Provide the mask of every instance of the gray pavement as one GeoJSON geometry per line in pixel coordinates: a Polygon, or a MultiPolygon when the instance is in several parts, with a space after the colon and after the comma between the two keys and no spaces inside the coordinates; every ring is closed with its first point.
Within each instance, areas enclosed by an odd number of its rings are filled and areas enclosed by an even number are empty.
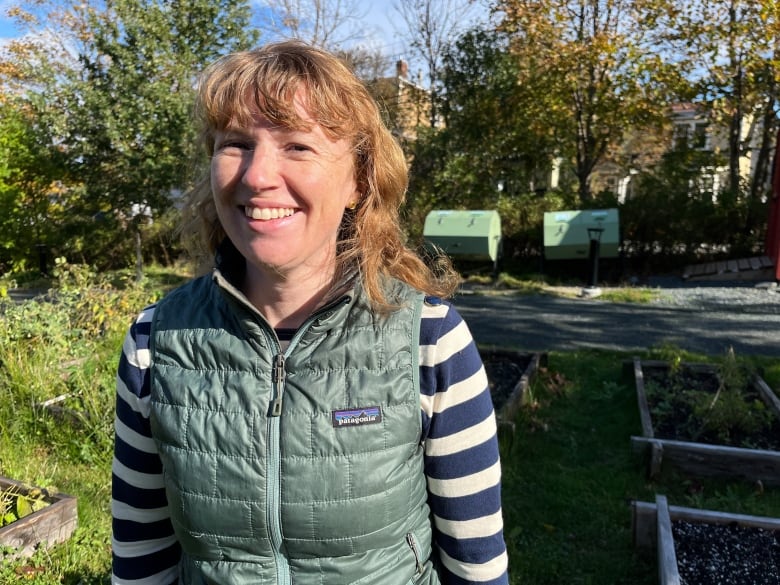
{"type": "MultiPolygon", "coordinates": [[[[695,288],[696,305],[614,303],[597,299],[567,298],[549,295],[483,294],[464,291],[453,298],[453,304],[466,321],[478,344],[510,347],[523,351],[566,351],[589,348],[625,351],[638,351],[667,344],[689,351],[711,355],[722,355],[731,346],[737,354],[751,355],[780,356],[780,292],[753,293],[751,285],[743,289],[751,301],[731,304],[718,297],[717,289],[695,288]]],[[[45,292],[12,290],[8,295],[20,302],[45,292]]]]}
{"type": "Polygon", "coordinates": [[[452,299],[456,308],[466,321],[478,344],[507,346],[524,351],[563,351],[591,348],[626,351],[635,351],[670,344],[685,350],[711,355],[721,355],[731,346],[737,354],[780,356],[780,314],[777,310],[780,294],[767,292],[768,304],[749,307],[720,304],[693,308],[651,304],[613,303],[595,299],[567,298],[545,295],[507,295],[459,294],[452,299]]]}

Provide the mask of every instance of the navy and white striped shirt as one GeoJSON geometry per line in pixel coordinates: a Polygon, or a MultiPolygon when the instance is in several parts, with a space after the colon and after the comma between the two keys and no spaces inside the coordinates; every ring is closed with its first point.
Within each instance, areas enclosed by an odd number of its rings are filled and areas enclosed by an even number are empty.
{"type": "MultiPolygon", "coordinates": [[[[448,585],[474,584],[503,585],[508,583],[506,550],[504,541],[500,491],[500,469],[494,412],[483,365],[467,325],[448,302],[424,303],[419,347],[422,430],[424,445],[424,465],[434,526],[434,539],[444,570],[441,581],[448,585]]],[[[125,339],[117,376],[116,430],[112,501],[113,529],[113,585],[165,585],[176,583],[180,550],[170,522],[162,475],[162,465],[152,437],[149,421],[149,337],[154,308],[150,307],[139,315],[125,339]]]]}

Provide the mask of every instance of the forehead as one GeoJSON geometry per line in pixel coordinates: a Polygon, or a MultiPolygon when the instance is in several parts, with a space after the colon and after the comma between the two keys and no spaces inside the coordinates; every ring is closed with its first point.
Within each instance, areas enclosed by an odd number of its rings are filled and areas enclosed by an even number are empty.
{"type": "Polygon", "coordinates": [[[224,129],[252,127],[262,123],[269,122],[276,127],[298,130],[307,130],[317,123],[314,114],[310,111],[306,94],[301,89],[287,99],[282,96],[272,98],[258,90],[247,90],[242,96],[234,98],[231,103],[226,104],[226,110],[222,116],[215,116],[213,127],[218,130],[224,129]]]}

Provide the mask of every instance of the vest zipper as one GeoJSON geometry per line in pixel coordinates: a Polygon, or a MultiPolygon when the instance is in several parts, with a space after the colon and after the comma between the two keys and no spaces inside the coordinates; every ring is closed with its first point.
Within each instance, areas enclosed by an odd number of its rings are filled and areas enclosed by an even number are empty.
{"type": "Polygon", "coordinates": [[[268,504],[267,511],[267,521],[269,529],[269,535],[276,563],[278,585],[291,585],[291,579],[290,568],[286,557],[282,550],[283,544],[281,525],[280,503],[281,495],[280,485],[281,481],[281,461],[279,439],[279,432],[280,418],[276,416],[268,417],[268,452],[266,495],[268,504]]]}
{"type": "MultiPolygon", "coordinates": [[[[285,354],[281,353],[277,337],[272,332],[271,339],[276,343],[277,351],[273,359],[271,376],[275,394],[272,402],[268,420],[267,477],[266,491],[268,506],[266,511],[271,543],[277,571],[277,585],[292,585],[292,577],[290,567],[283,546],[281,519],[281,460],[280,437],[280,420],[282,412],[282,403],[286,378],[285,359],[285,354]]],[[[342,298],[317,312],[308,318],[293,337],[286,351],[288,355],[294,348],[303,334],[318,317],[345,301],[347,297],[342,298]]]]}
{"type": "Polygon", "coordinates": [[[286,375],[285,366],[285,356],[281,353],[277,353],[274,358],[274,362],[272,370],[272,381],[274,385],[276,395],[272,403],[271,412],[271,416],[276,417],[280,416],[282,411],[282,404],[284,389],[286,375]]]}
{"type": "Polygon", "coordinates": [[[286,555],[283,550],[283,541],[281,525],[281,461],[280,438],[280,417],[282,410],[282,401],[286,376],[285,363],[285,358],[277,345],[278,350],[273,359],[271,375],[275,394],[271,404],[271,411],[268,421],[268,444],[267,483],[266,490],[268,506],[267,511],[267,521],[269,529],[269,535],[275,561],[277,573],[276,584],[281,585],[291,585],[292,580],[290,567],[286,555]]]}
{"type": "Polygon", "coordinates": [[[410,532],[406,534],[406,540],[412,551],[414,555],[416,564],[416,571],[415,576],[419,575],[423,572],[423,567],[421,561],[419,552],[414,534],[410,532]]]}

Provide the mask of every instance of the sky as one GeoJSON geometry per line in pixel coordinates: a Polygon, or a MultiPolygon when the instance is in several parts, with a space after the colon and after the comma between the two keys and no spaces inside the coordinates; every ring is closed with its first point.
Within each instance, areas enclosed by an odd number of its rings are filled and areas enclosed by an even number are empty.
{"type": "Polygon", "coordinates": [[[0,39],[3,39],[16,36],[18,33],[13,25],[12,21],[6,17],[6,13],[11,3],[10,1],[0,0],[0,39]]]}
{"type": "MultiPolygon", "coordinates": [[[[359,0],[367,13],[363,21],[363,25],[366,36],[371,40],[371,45],[381,49],[382,53],[396,59],[403,57],[408,59],[404,44],[401,40],[399,33],[405,30],[405,25],[402,18],[393,6],[396,0],[359,0]]],[[[7,11],[17,0],[0,0],[0,45],[8,39],[17,37],[21,34],[16,28],[13,21],[6,16],[7,11]]]]}
{"type": "MultiPolygon", "coordinates": [[[[394,55],[403,49],[398,40],[396,32],[391,22],[401,20],[392,6],[391,2],[383,1],[368,0],[363,2],[367,11],[365,19],[366,32],[371,35],[387,54],[394,55]]],[[[14,0],[0,0],[0,45],[5,40],[18,37],[21,33],[15,26],[13,20],[7,17],[7,10],[14,4],[14,0]]]]}

